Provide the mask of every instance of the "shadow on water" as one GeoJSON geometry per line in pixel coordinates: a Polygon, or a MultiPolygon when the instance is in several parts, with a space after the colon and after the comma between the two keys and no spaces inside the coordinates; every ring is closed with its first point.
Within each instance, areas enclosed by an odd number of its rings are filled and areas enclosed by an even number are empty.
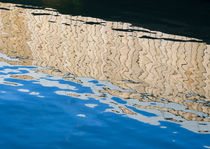
{"type": "Polygon", "coordinates": [[[49,7],[55,9],[61,13],[66,14],[88,16],[99,18],[111,21],[117,21],[128,22],[136,26],[144,27],[153,30],[157,30],[162,32],[166,32],[171,34],[182,35],[196,38],[201,39],[205,42],[210,43],[210,7],[210,1],[206,0],[174,0],[172,1],[166,0],[114,0],[116,1],[110,0],[33,0],[29,1],[21,0],[1,0],[1,2],[6,2],[22,4],[27,5],[33,5],[31,6],[18,6],[24,8],[29,8],[38,9],[34,6],[36,6],[43,8],[49,7]]]}

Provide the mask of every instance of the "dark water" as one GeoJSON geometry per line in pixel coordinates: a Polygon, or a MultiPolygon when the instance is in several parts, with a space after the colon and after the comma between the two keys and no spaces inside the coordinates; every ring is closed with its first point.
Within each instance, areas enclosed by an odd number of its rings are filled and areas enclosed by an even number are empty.
{"type": "Polygon", "coordinates": [[[174,1],[166,0],[113,0],[50,0],[33,0],[29,1],[23,0],[1,0],[1,2],[21,4],[37,6],[43,8],[54,8],[61,13],[75,15],[90,16],[107,20],[116,21],[128,22],[138,26],[147,28],[152,30],[156,30],[173,34],[186,36],[201,39],[205,42],[210,43],[210,0],[172,0],[174,1]]]}
{"type": "Polygon", "coordinates": [[[0,2],[0,149],[85,149],[106,149],[110,148],[123,149],[166,149],[170,148],[179,149],[210,149],[210,82],[210,59],[209,30],[210,26],[209,19],[209,1],[205,0],[179,0],[171,2],[164,0],[157,1],[151,0],[128,1],[64,0],[43,0],[23,1],[5,0],[0,2]]]}

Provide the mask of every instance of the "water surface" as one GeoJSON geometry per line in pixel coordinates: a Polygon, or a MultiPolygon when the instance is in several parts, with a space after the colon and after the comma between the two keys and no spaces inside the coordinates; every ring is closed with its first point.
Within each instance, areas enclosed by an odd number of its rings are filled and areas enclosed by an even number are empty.
{"type": "Polygon", "coordinates": [[[86,148],[196,148],[209,148],[210,116],[209,102],[210,96],[210,61],[210,46],[201,39],[165,33],[133,25],[129,23],[105,20],[97,18],[76,15],[62,14],[51,8],[44,9],[6,3],[0,3],[0,67],[0,103],[1,109],[0,128],[1,132],[0,139],[1,148],[86,148]]]}

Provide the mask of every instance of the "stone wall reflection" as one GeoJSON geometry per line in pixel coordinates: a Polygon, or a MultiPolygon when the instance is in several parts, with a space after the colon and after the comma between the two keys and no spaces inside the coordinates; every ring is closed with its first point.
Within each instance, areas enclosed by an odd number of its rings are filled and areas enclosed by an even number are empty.
{"type": "Polygon", "coordinates": [[[188,109],[208,114],[204,117],[191,113],[180,111],[175,111],[171,108],[158,108],[154,106],[146,107],[142,107],[139,105],[133,105],[137,107],[164,110],[183,117],[188,120],[210,121],[209,117],[210,111],[210,54],[210,46],[196,39],[180,36],[172,35],[154,31],[139,27],[132,26],[128,23],[106,21],[99,19],[79,16],[63,15],[51,10],[29,9],[25,9],[9,4],[0,3],[0,24],[1,28],[0,37],[0,52],[14,57],[21,58],[24,63],[12,62],[16,64],[32,65],[46,67],[50,67],[61,72],[69,72],[80,77],[87,77],[110,82],[124,89],[131,89],[133,92],[122,92],[105,88],[103,92],[107,92],[115,96],[121,97],[129,100],[134,98],[143,101],[147,100],[152,101],[166,103],[174,102],[186,106],[188,109]]]}

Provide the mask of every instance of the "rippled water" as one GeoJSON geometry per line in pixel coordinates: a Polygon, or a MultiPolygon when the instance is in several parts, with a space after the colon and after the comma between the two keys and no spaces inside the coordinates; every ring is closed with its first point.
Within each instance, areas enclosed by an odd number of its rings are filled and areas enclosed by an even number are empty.
{"type": "Polygon", "coordinates": [[[210,97],[210,61],[210,46],[198,39],[169,34],[140,27],[134,26],[128,23],[108,21],[96,18],[60,14],[55,9],[33,9],[29,7],[7,3],[0,3],[0,110],[0,148],[47,148],[51,149],[82,148],[193,148],[210,148],[210,119],[209,115],[210,111],[209,101],[210,97]]]}

